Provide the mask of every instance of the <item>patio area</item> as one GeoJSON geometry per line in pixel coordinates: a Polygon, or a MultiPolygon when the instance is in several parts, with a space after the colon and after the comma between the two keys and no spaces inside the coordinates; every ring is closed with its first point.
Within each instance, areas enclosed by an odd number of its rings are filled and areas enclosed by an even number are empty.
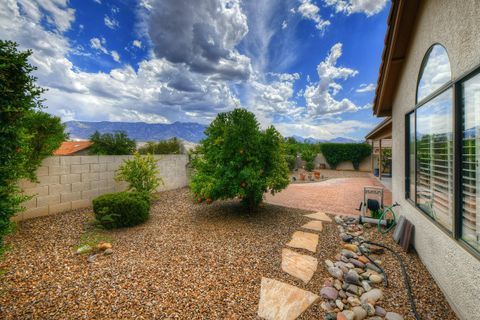
{"type": "Polygon", "coordinates": [[[266,202],[273,204],[289,207],[315,211],[321,211],[332,214],[343,215],[359,215],[358,207],[363,198],[363,189],[367,186],[371,186],[384,187],[384,204],[389,205],[392,201],[391,191],[387,188],[377,179],[366,174],[362,177],[348,177],[349,172],[345,172],[344,177],[334,178],[319,182],[299,184],[291,184],[283,191],[273,196],[269,194],[266,197],[266,202]]]}

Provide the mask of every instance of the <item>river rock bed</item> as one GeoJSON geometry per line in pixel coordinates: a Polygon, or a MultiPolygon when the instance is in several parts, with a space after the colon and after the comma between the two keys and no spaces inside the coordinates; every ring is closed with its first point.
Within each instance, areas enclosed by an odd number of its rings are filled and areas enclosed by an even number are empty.
{"type": "MultiPolygon", "coordinates": [[[[402,273],[397,261],[389,252],[380,247],[364,243],[363,239],[377,241],[371,237],[382,235],[369,224],[359,225],[357,217],[341,216],[336,216],[335,220],[342,243],[340,250],[333,258],[324,260],[324,267],[328,272],[329,276],[324,281],[320,294],[322,298],[321,307],[324,311],[326,320],[382,320],[394,320],[415,319],[408,298],[401,299],[401,295],[407,296],[402,273]],[[381,269],[385,269],[389,282],[389,286],[385,288],[386,280],[381,269]],[[392,262],[397,264],[397,270],[392,268],[392,262]],[[384,261],[388,259],[388,266],[384,266],[384,261]]],[[[429,314],[437,314],[433,317],[424,315],[423,319],[457,319],[444,300],[447,307],[439,311],[435,310],[429,314]]],[[[420,315],[424,308],[422,299],[417,299],[415,287],[413,291],[420,315]]],[[[393,244],[393,240],[387,245],[399,253],[400,247],[393,244]]],[[[383,244],[389,236],[385,234],[379,242],[383,244]]],[[[418,281],[412,280],[412,286],[419,286],[418,281]]],[[[426,277],[425,283],[432,281],[431,277],[426,277]]],[[[439,291],[435,285],[434,291],[439,291]]],[[[404,256],[409,254],[402,252],[404,256]]],[[[444,296],[440,292],[440,297],[444,296]]]]}

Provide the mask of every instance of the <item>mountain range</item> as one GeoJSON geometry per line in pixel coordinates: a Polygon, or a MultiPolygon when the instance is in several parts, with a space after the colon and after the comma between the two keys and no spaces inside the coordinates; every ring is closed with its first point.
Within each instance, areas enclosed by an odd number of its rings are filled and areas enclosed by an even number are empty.
{"type": "Polygon", "coordinates": [[[341,137],[337,137],[332,139],[318,139],[310,137],[306,138],[300,136],[294,135],[291,137],[294,138],[297,142],[314,144],[315,143],[323,143],[327,142],[334,143],[358,143],[359,141],[348,138],[341,137]]]}
{"type": "MultiPolygon", "coordinates": [[[[66,121],[66,130],[70,135],[70,139],[77,140],[83,140],[87,139],[96,131],[102,133],[106,133],[118,131],[125,131],[129,137],[138,141],[155,141],[169,139],[175,137],[190,142],[197,143],[206,136],[204,132],[207,126],[198,123],[188,122],[176,122],[169,124],[156,124],[140,122],[117,122],[103,121],[99,122],[77,121],[66,121]]],[[[349,143],[358,141],[347,138],[338,137],[333,139],[328,140],[311,138],[306,138],[294,135],[293,138],[299,142],[313,143],[324,142],[349,143]]]]}
{"type": "Polygon", "coordinates": [[[129,137],[138,141],[156,141],[168,139],[175,137],[184,140],[197,143],[205,137],[204,132],[207,126],[196,123],[190,123],[176,122],[169,124],[156,124],[140,122],[114,122],[104,121],[98,122],[76,121],[66,121],[66,130],[70,135],[70,139],[88,139],[96,131],[102,133],[106,133],[118,131],[125,131],[129,137]]]}

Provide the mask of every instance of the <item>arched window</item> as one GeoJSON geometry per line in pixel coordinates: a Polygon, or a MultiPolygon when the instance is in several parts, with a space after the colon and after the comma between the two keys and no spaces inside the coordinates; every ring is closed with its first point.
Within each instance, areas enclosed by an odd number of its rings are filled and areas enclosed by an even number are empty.
{"type": "Polygon", "coordinates": [[[416,103],[418,103],[425,98],[450,81],[451,81],[451,71],[449,58],[446,50],[441,44],[435,44],[429,49],[424,58],[422,64],[419,75],[419,79],[417,89],[417,99],[416,103]]]}
{"type": "Polygon", "coordinates": [[[406,189],[408,193],[415,196],[411,197],[419,208],[450,232],[452,232],[452,227],[454,208],[454,162],[453,93],[449,57],[443,45],[435,44],[426,52],[418,77],[416,106],[414,111],[408,118],[409,137],[413,137],[414,148],[409,147],[410,157],[409,168],[415,168],[413,175],[410,171],[409,186],[413,182],[415,190],[406,189]]]}

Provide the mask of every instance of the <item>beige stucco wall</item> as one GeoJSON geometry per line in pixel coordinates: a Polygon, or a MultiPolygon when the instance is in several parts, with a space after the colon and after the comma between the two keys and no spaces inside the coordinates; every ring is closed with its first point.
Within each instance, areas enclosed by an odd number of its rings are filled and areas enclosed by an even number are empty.
{"type": "Polygon", "coordinates": [[[414,31],[412,40],[399,82],[393,105],[393,199],[401,204],[400,211],[415,224],[415,246],[421,258],[445,294],[451,305],[461,319],[480,319],[480,261],[468,252],[436,226],[426,217],[404,199],[405,163],[405,114],[413,109],[415,102],[415,95],[417,79],[422,60],[428,49],[435,43],[441,43],[447,50],[450,58],[452,73],[454,79],[480,64],[480,0],[464,0],[460,1],[444,0],[423,1],[414,31]]]}
{"type": "MultiPolygon", "coordinates": [[[[132,158],[132,156],[54,156],[44,160],[41,167],[37,171],[39,183],[33,183],[25,180],[20,182],[20,186],[27,195],[34,195],[32,199],[24,203],[26,210],[13,218],[17,221],[90,206],[92,199],[102,194],[125,190],[127,185],[125,182],[118,182],[114,181],[115,172],[125,159],[132,158]]],[[[164,155],[155,157],[161,176],[165,184],[159,187],[157,191],[179,188],[187,185],[187,176],[186,167],[188,159],[187,155],[164,155]]]]}

